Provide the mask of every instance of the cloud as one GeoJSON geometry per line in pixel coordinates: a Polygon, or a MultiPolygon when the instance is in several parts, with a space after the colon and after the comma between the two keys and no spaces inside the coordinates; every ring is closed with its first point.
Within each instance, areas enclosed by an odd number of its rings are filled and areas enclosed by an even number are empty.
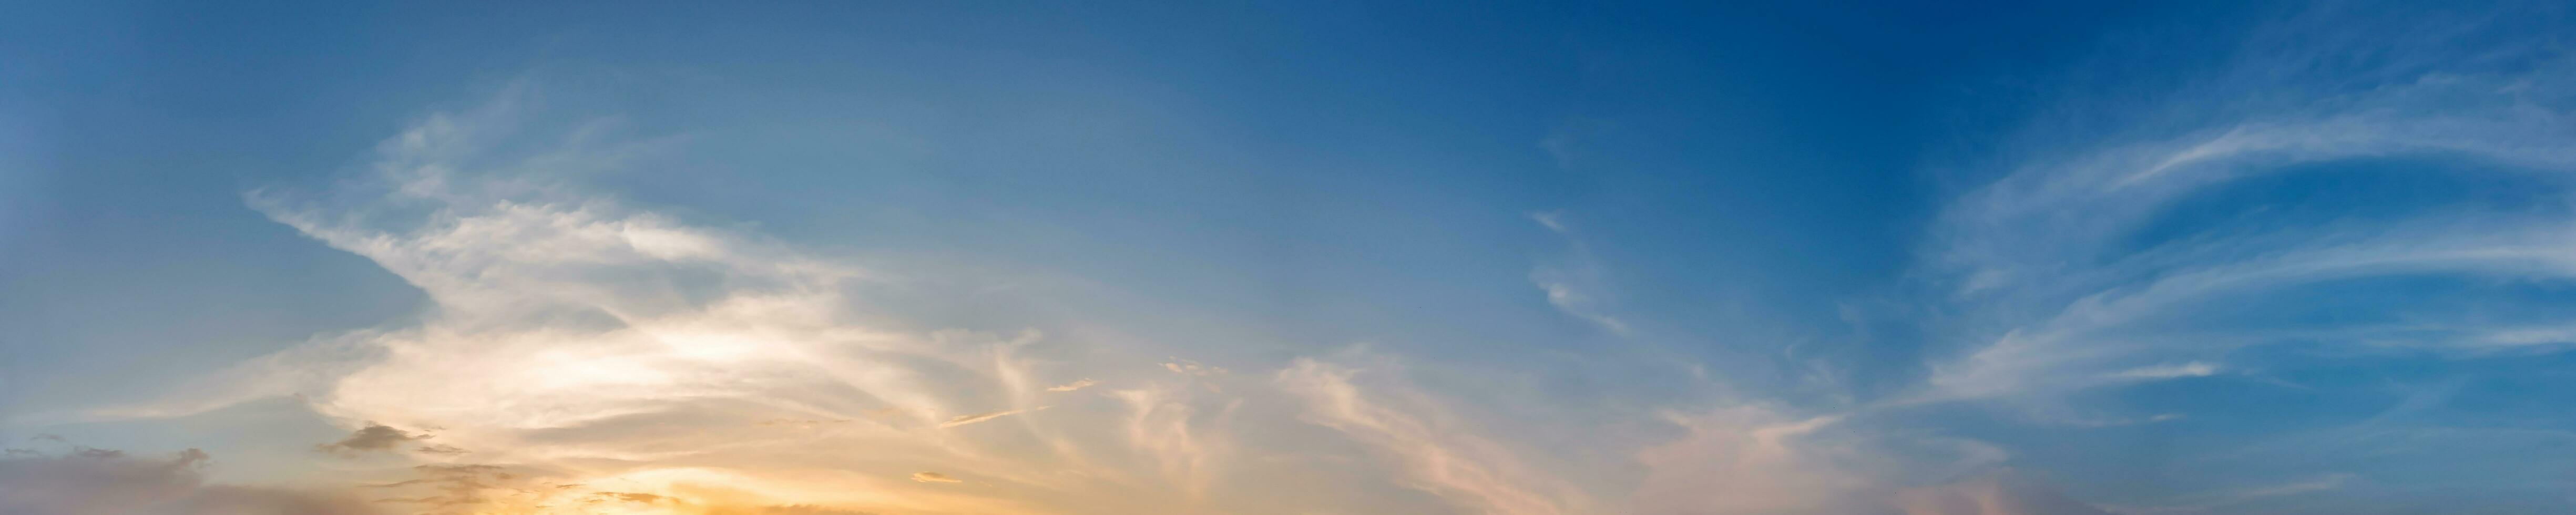
{"type": "Polygon", "coordinates": [[[1600,268],[1586,246],[1578,239],[1561,212],[1550,211],[1529,214],[1531,219],[1566,241],[1571,249],[1571,255],[1562,262],[1534,267],[1530,274],[1530,281],[1542,291],[1550,305],[1567,315],[1592,322],[1615,334],[1626,335],[1631,331],[1626,321],[1605,313],[1597,292],[1603,288],[1600,268]]]}
{"type": "MultiPolygon", "coordinates": [[[[364,489],[379,505],[419,510],[509,512],[547,503],[652,499],[657,507],[788,513],[803,505],[892,513],[1050,513],[1071,505],[1110,513],[1282,511],[1290,495],[1299,509],[1368,511],[1388,482],[1469,511],[1515,515],[1591,513],[1896,513],[1899,487],[1951,475],[1898,473],[1916,458],[1825,434],[1850,423],[1850,413],[1790,416],[1766,408],[1672,417],[1687,434],[1670,442],[1638,436],[1636,407],[1563,423],[1586,430],[1587,461],[1552,454],[1569,439],[1539,440],[1523,426],[1462,422],[1435,396],[1389,370],[1308,358],[1279,362],[1225,361],[1249,372],[1063,337],[1087,331],[957,331],[906,318],[900,307],[954,294],[939,270],[898,269],[800,249],[734,227],[701,224],[589,192],[550,169],[607,169],[655,151],[655,141],[623,146],[595,138],[551,149],[543,136],[511,134],[496,111],[434,117],[382,146],[370,172],[319,192],[264,190],[247,196],[261,212],[315,240],[368,259],[422,291],[435,306],[418,316],[333,336],[232,369],[159,403],[103,411],[120,416],[171,416],[266,396],[304,394],[317,412],[359,430],[323,449],[349,453],[414,448],[412,478],[364,489]],[[1368,451],[1374,460],[1277,460],[1348,442],[1368,451]],[[1120,387],[1104,396],[1071,396],[1051,407],[1044,391],[1074,391],[1104,383],[1120,387]],[[1051,408],[1044,422],[954,428],[1051,408]],[[1033,378],[1066,377],[1065,369],[1110,374],[1050,387],[1033,378]],[[540,151],[528,156],[477,147],[498,139],[540,151]],[[437,440],[368,421],[437,428],[437,440]],[[1354,485],[1302,483],[1307,478],[1345,476],[1354,485]],[[976,488],[945,488],[959,477],[975,478],[976,488]]],[[[1539,214],[1531,219],[1567,240],[1573,259],[1535,269],[1531,277],[1557,309],[1623,335],[1630,327],[1609,313],[1599,271],[1562,214],[1539,214]]],[[[1992,464],[2001,450],[1944,440],[1962,470],[1992,464]]],[[[975,322],[1007,328],[1011,318],[975,322]]]]}
{"type": "MultiPolygon", "coordinates": [[[[1693,414],[1665,412],[1662,417],[1685,431],[1680,437],[1635,447],[1628,465],[1643,471],[1642,477],[1592,472],[1593,477],[1571,477],[1577,472],[1536,466],[1527,451],[1517,451],[1468,426],[1452,422],[1442,406],[1380,367],[1368,369],[1302,358],[1277,375],[1275,384],[1308,407],[1301,419],[1333,430],[1368,446],[1397,469],[1397,483],[1433,494],[1472,512],[1502,514],[1609,513],[1720,515],[1777,515],[1821,513],[1872,515],[2094,515],[2102,512],[2000,467],[2007,452],[1985,442],[1855,427],[1847,414],[1792,416],[1768,405],[1740,404],[1693,414]],[[1585,484],[1627,489],[1625,506],[1604,506],[1607,491],[1584,488],[1585,484]],[[2005,511],[1954,511],[1952,500],[2005,511]],[[1978,477],[1964,482],[1943,478],[1978,477]]],[[[1595,435],[1591,445],[1624,446],[1635,442],[1595,435]]]]}
{"type": "Polygon", "coordinates": [[[1046,389],[1051,392],[1069,392],[1079,390],[1096,384],[1093,380],[1086,378],[1069,383],[1048,388],[1046,389]]]}
{"type": "Polygon", "coordinates": [[[1840,421],[1836,416],[1793,418],[1759,406],[1735,406],[1697,415],[1670,414],[1666,418],[1688,430],[1683,438],[1637,451],[1636,460],[1650,471],[1638,486],[1635,503],[1638,513],[1766,514],[1815,512],[1868,513],[1886,509],[1885,488],[1875,472],[1846,462],[1863,453],[1849,445],[1828,445],[1812,438],[1813,434],[1840,421]]]}
{"type": "Polygon", "coordinates": [[[1125,426],[1127,440],[1131,448],[1151,456],[1164,479],[1180,485],[1192,496],[1202,495],[1219,471],[1225,459],[1235,453],[1234,443],[1223,429],[1242,405],[1239,399],[1207,399],[1195,389],[1180,386],[1158,385],[1154,387],[1113,392],[1130,410],[1125,426]],[[1207,405],[1212,402],[1224,402],[1209,415],[1207,405]]]}
{"type": "Polygon", "coordinates": [[[1892,430],[1865,423],[1852,414],[1798,415],[1765,404],[1735,404],[1695,413],[1667,412],[1664,419],[1687,430],[1683,437],[1636,451],[1636,460],[1649,471],[1639,483],[1630,512],[1650,514],[1751,515],[1830,513],[1881,515],[2102,515],[2098,507],[2069,497],[2050,485],[2003,466],[2010,456],[2003,448],[1981,441],[1923,434],[1915,429],[1892,430]]]}
{"type": "Polygon", "coordinates": [[[775,506],[741,507],[712,507],[705,511],[703,515],[877,515],[873,512],[869,512],[807,505],[781,505],[775,506]]]}
{"type": "Polygon", "coordinates": [[[599,492],[591,494],[591,499],[599,501],[610,501],[645,504],[685,504],[678,499],[657,494],[625,492],[599,492]]]}
{"type": "Polygon", "coordinates": [[[125,456],[124,452],[120,450],[104,449],[85,447],[74,447],[72,456],[84,458],[103,459],[121,458],[125,456]]]}
{"type": "MultiPolygon", "coordinates": [[[[391,450],[411,441],[426,439],[427,435],[415,435],[384,425],[370,423],[340,441],[315,446],[321,451],[343,455],[362,452],[391,450]]],[[[442,451],[453,450],[453,447],[434,446],[442,451]]],[[[424,445],[424,449],[433,448],[424,445]]]]}
{"type": "Polygon", "coordinates": [[[1467,430],[1426,415],[1424,407],[1391,405],[1392,399],[1353,382],[1362,370],[1301,357],[1275,377],[1276,385],[1307,404],[1304,420],[1333,429],[1370,446],[1397,463],[1404,485],[1432,493],[1458,505],[1485,513],[1503,515],[1545,515],[1587,512],[1589,502],[1575,488],[1526,464],[1512,452],[1467,430]]]}
{"type": "Polygon", "coordinates": [[[830,419],[826,420],[806,419],[773,419],[760,421],[756,424],[763,427],[786,427],[813,428],[836,424],[849,423],[849,419],[830,419]]]}
{"type": "MultiPolygon", "coordinates": [[[[499,509],[507,506],[492,506],[493,502],[508,503],[515,501],[510,494],[524,489],[521,484],[528,475],[528,471],[514,471],[502,466],[483,464],[426,464],[413,467],[414,479],[366,487],[395,492],[395,496],[375,498],[373,502],[381,504],[413,504],[442,512],[499,509]]],[[[532,505],[565,493],[556,489],[540,490],[538,498],[525,500],[517,504],[532,505]]]]}
{"type": "Polygon", "coordinates": [[[2220,512],[2226,507],[2273,498],[2295,496],[2340,489],[2357,476],[2346,473],[2333,473],[2311,479],[2282,484],[2221,491],[2183,496],[2176,503],[2157,506],[2122,506],[2109,508],[2111,512],[2129,515],[2183,514],[2202,514],[2220,512]]]}
{"type": "Polygon", "coordinates": [[[1564,219],[1565,215],[1562,211],[1545,211],[1531,213],[1529,216],[1532,220],[1548,230],[1561,236],[1571,236],[1571,230],[1564,219]]]}
{"type": "Polygon", "coordinates": [[[380,513],[367,503],[352,498],[316,492],[208,484],[200,474],[211,457],[192,448],[167,459],[131,458],[119,453],[90,453],[66,456],[25,456],[0,459],[0,513],[39,515],[366,515],[380,513]]]}
{"type": "Polygon", "coordinates": [[[1902,494],[1903,514],[1908,515],[2111,515],[2108,511],[2068,498],[2054,490],[2010,470],[2002,470],[1962,482],[1931,488],[1911,489],[1902,494]]]}
{"type": "Polygon", "coordinates": [[[2112,373],[2107,376],[2114,379],[2135,380],[2155,380],[2194,377],[2205,377],[2215,374],[2219,368],[2215,365],[2198,361],[2181,364],[2141,367],[2112,373]]]}
{"type": "MultiPolygon", "coordinates": [[[[254,209],[320,243],[367,259],[426,294],[433,308],[374,327],[319,337],[299,347],[232,367],[152,402],[89,411],[90,418],[178,417],[257,399],[296,396],[324,416],[359,430],[321,448],[338,454],[412,449],[418,477],[366,490],[382,505],[453,511],[522,512],[541,502],[580,502],[600,493],[645,493],[687,500],[699,507],[821,506],[881,512],[1045,513],[1043,506],[1090,506],[1152,513],[1185,502],[1194,486],[1162,481],[1160,465],[1115,459],[1135,453],[1121,424],[1125,407],[1112,402],[1055,408],[1085,426],[985,425],[968,432],[951,428],[1044,409],[1028,396],[1045,388],[1026,381],[1053,366],[1097,370],[1151,359],[1128,348],[1048,339],[1035,330],[972,331],[917,324],[901,307],[951,302],[984,290],[985,277],[920,264],[897,275],[843,256],[813,254],[734,227],[710,227],[599,195],[569,181],[668,150],[672,139],[622,138],[591,124],[558,141],[522,112],[530,103],[506,98],[466,112],[434,115],[378,146],[371,166],[319,190],[272,187],[244,195],[254,209]],[[995,486],[987,489],[922,491],[902,475],[932,466],[995,486]],[[1096,362],[1037,362],[1011,357],[1029,347],[1058,355],[1096,356],[1096,362]],[[439,429],[434,445],[424,435],[370,422],[377,419],[439,429]],[[787,424],[812,430],[780,431],[775,421],[834,421],[787,424]]],[[[1098,382],[1140,384],[1163,374],[1125,366],[1127,377],[1101,376],[1098,382]]],[[[1176,360],[1184,373],[1216,375],[1223,369],[1176,360]]]]}
{"type": "MultiPolygon", "coordinates": [[[[2457,37],[2467,33],[2515,33],[2509,12],[2429,12],[2403,18],[2320,8],[2252,31],[2226,61],[2169,90],[2149,95],[2108,95],[2097,105],[2075,100],[2042,120],[2091,120],[2123,128],[2101,131],[2037,123],[1980,167],[1996,171],[1991,180],[1946,203],[1928,235],[1921,275],[1944,293],[1932,301],[1966,317],[1946,324],[1971,330],[1948,336],[1971,344],[1933,362],[1927,398],[2051,397],[2078,390],[2216,372],[2170,362],[2200,363],[2238,348],[2318,340],[2415,346],[2463,355],[2515,346],[2504,326],[2546,327],[2565,312],[2516,302],[2500,287],[2384,299],[2335,294],[2339,285],[2408,278],[2561,280],[2576,276],[2575,239],[2567,236],[2576,216],[2560,208],[2521,208],[2504,196],[2449,198],[2438,192],[2493,187],[2565,193],[2565,183],[2533,179],[2576,169],[2576,125],[2564,99],[2576,62],[2541,38],[2457,37]],[[2331,304],[2340,317],[2332,321],[2291,317],[2297,304],[2331,304]],[[2301,186],[2331,173],[2335,188],[2301,186]],[[2382,189],[2407,193],[2367,196],[2382,189]]],[[[2545,329],[2526,342],[2554,342],[2545,329]]]]}
{"type": "Polygon", "coordinates": [[[974,424],[1006,416],[1047,409],[1048,405],[1032,408],[956,416],[942,422],[938,427],[945,428],[974,424]]]}
{"type": "Polygon", "coordinates": [[[414,448],[414,452],[425,454],[438,455],[458,455],[470,453],[470,451],[456,447],[440,444],[429,444],[414,448]]]}
{"type": "Polygon", "coordinates": [[[1190,376],[1210,376],[1226,374],[1227,370],[1221,367],[1210,366],[1191,360],[1174,358],[1173,360],[1162,363],[1161,366],[1170,372],[1190,376]]]}

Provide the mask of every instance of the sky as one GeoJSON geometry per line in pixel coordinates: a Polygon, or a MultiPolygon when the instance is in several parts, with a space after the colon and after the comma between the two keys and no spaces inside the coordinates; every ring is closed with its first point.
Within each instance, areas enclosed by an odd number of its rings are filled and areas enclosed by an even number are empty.
{"type": "Polygon", "coordinates": [[[2576,70],[2569,7],[2545,2],[1807,2],[776,2],[203,2],[0,0],[0,513],[39,515],[1682,514],[2010,515],[2563,513],[2576,506],[2576,70]]]}

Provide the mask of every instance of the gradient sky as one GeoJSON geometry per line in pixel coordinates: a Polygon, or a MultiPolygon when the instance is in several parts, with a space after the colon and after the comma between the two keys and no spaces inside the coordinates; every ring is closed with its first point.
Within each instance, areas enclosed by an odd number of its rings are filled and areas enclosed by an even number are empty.
{"type": "Polygon", "coordinates": [[[2576,502],[2576,40],[2576,13],[2553,3],[1857,3],[1833,5],[1306,2],[571,2],[0,2],[0,513],[37,515],[680,514],[1724,514],[1985,515],[2568,513],[2576,502]]]}

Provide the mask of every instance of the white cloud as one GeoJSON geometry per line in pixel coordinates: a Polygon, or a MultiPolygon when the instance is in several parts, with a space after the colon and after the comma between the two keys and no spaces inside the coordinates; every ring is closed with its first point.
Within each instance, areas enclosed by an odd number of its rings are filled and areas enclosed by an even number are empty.
{"type": "Polygon", "coordinates": [[[957,416],[940,423],[938,427],[947,428],[979,423],[1007,416],[1047,409],[1047,405],[1034,408],[1001,411],[957,416]]]}
{"type": "Polygon", "coordinates": [[[1125,425],[1127,442],[1133,449],[1150,457],[1165,480],[1182,485],[1191,496],[1201,496],[1215,480],[1227,458],[1236,454],[1235,443],[1224,429],[1243,403],[1234,399],[1204,399],[1191,388],[1159,384],[1154,387],[1114,392],[1114,396],[1124,402],[1129,410],[1125,425]],[[1206,405],[1211,402],[1224,402],[1210,413],[1206,405]]]}
{"type": "Polygon", "coordinates": [[[1763,405],[1736,405],[1694,414],[1668,413],[1667,420],[1688,430],[1682,438],[1638,451],[1637,458],[1650,471],[1640,485],[1630,512],[1653,514],[1774,515],[1825,513],[1931,515],[2094,515],[2104,513],[2092,505],[2067,497],[2049,485],[2000,466],[2009,456],[2003,449],[1982,442],[1855,426],[1849,415],[1793,416],[1763,405]]]}
{"type": "Polygon", "coordinates": [[[1543,292],[1549,304],[1565,314],[1594,323],[1614,334],[1630,335],[1630,327],[1625,321],[1604,312],[1603,302],[1596,293],[1603,288],[1599,266],[1565,220],[1562,212],[1550,211],[1529,214],[1532,220],[1566,240],[1571,248],[1571,255],[1561,262],[1533,267],[1529,280],[1543,292]]]}
{"type": "Polygon", "coordinates": [[[1399,405],[1385,393],[1365,389],[1352,381],[1364,371],[1310,359],[1299,359],[1276,376],[1276,385],[1307,403],[1306,421],[1328,427],[1367,444],[1394,461],[1401,470],[1400,480],[1408,486],[1430,492],[1461,506],[1483,513],[1502,515],[1545,515],[1588,512],[1589,502],[1570,486],[1524,463],[1517,455],[1467,429],[1440,420],[1423,406],[1399,405]]]}
{"type": "Polygon", "coordinates": [[[1759,406],[1736,406],[1694,416],[1671,414],[1667,418],[1689,431],[1682,439],[1638,451],[1637,458],[1650,471],[1639,487],[1636,500],[1638,513],[1669,514],[1697,513],[1735,515],[1824,512],[1866,513],[1887,508],[1886,491],[1876,471],[1857,468],[1846,462],[1856,457],[1854,448],[1812,440],[1813,432],[1839,422],[1839,417],[1789,418],[1759,406]]]}
{"type": "MultiPolygon", "coordinates": [[[[325,244],[365,257],[426,293],[434,307],[419,318],[334,336],[240,366],[156,402],[95,410],[90,418],[178,416],[265,397],[300,395],[317,411],[354,429],[378,420],[408,428],[437,427],[437,448],[402,456],[428,466],[513,463],[514,486],[486,477],[443,497],[493,503],[525,501],[497,493],[542,482],[583,485],[552,495],[654,495],[709,506],[721,497],[743,506],[795,504],[893,512],[1040,513],[1071,505],[1149,512],[1172,506],[1206,480],[1157,482],[1160,470],[1092,458],[1130,450],[1127,434],[1110,425],[1068,429],[1038,423],[961,427],[1050,408],[1030,402],[1044,387],[1027,383],[1035,368],[1079,363],[1034,363],[1014,350],[1049,345],[1120,363],[1145,359],[1116,348],[1073,348],[1030,331],[1007,333],[918,328],[873,304],[889,279],[848,259],[817,256],[753,235],[701,226],[587,192],[564,181],[566,169],[614,168],[639,149],[620,146],[601,156],[578,144],[531,154],[501,151],[489,141],[543,139],[509,133],[517,101],[503,100],[468,114],[434,116],[382,146],[370,174],[319,192],[265,190],[248,196],[259,210],[325,244]],[[965,475],[994,488],[923,491],[904,475],[927,468],[965,475]],[[798,425],[801,431],[780,431],[775,421],[833,421],[798,425]]],[[[421,436],[389,427],[329,445],[331,449],[380,450],[421,436]]],[[[1058,408],[1066,421],[1116,420],[1116,406],[1058,408]]],[[[1194,427],[1201,440],[1223,438],[1194,427]]]]}
{"type": "Polygon", "coordinates": [[[1206,365],[1195,361],[1177,358],[1160,364],[1163,368],[1173,373],[1188,376],[1214,376],[1229,373],[1225,368],[1206,365]]]}
{"type": "MultiPolygon", "coordinates": [[[[2141,104],[2133,96],[2093,112],[2074,108],[2056,117],[2185,121],[2148,130],[2082,131],[2042,128],[2006,147],[2019,150],[1986,163],[1999,176],[1946,204],[1927,238],[1924,270],[1972,329],[1950,336],[1973,344],[1936,360],[1924,400],[2049,395],[2085,388],[2216,372],[2163,366],[2178,357],[2203,357],[2237,347],[2307,339],[2359,341],[2351,324],[2221,326],[2187,314],[2216,305],[2246,305],[2251,313],[2270,307],[2259,296],[2354,280],[2414,276],[2576,278],[2574,219],[2560,212],[2471,206],[2318,220],[2265,218],[2278,210],[2195,226],[2176,221],[2208,210],[2189,203],[2263,186],[2260,180],[2340,162],[2427,158],[2474,166],[2411,171],[2464,182],[2576,171],[2575,114],[2530,92],[2565,88],[2575,63],[2537,42],[2468,43],[2450,36],[2478,25],[2427,19],[2382,27],[2366,38],[2352,33],[2359,21],[2328,12],[2259,30],[2226,66],[2141,104]],[[2321,56],[2374,55],[2371,59],[2326,66],[2321,56]],[[2530,59],[2530,66],[2485,66],[2490,60],[2530,59]]],[[[2489,351],[2511,336],[2471,332],[2415,344],[2489,351]]],[[[2463,310],[2408,313],[2416,324],[2462,321],[2463,310]]],[[[2391,312],[2411,305],[2391,300],[2391,312]]]]}
{"type": "Polygon", "coordinates": [[[2109,375],[2112,379],[2135,380],[2154,380],[2209,376],[2217,373],[2218,367],[2208,363],[2196,361],[2180,364],[2142,367],[2119,371],[2109,375]]]}

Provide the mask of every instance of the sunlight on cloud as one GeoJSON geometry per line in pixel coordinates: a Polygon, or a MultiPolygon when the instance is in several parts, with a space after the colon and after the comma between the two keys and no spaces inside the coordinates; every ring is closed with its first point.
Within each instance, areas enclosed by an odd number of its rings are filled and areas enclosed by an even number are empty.
{"type": "Polygon", "coordinates": [[[1353,381],[1363,370],[1302,358],[1277,375],[1277,384],[1309,404],[1306,420],[1338,430],[1380,450],[1405,471],[1404,481],[1410,486],[1426,490],[1483,513],[1506,515],[1538,515],[1590,512],[1589,503],[1572,488],[1522,462],[1511,451],[1451,423],[1442,422],[1428,407],[1403,405],[1407,392],[1379,392],[1364,388],[1353,381]]]}
{"type": "MultiPolygon", "coordinates": [[[[1031,513],[1084,505],[1086,512],[1161,505],[1154,499],[1200,488],[1137,482],[1172,470],[1175,451],[1127,431],[1053,428],[1038,420],[998,426],[1050,408],[1036,394],[1072,395],[1096,381],[1036,382],[1038,364],[1016,353],[1044,340],[1032,330],[1006,336],[956,330],[917,331],[868,311],[860,299],[876,280],[866,268],[809,256],[747,236],[690,225],[553,184],[544,167],[614,168],[622,157],[568,148],[516,160],[477,147],[509,136],[519,100],[508,96],[464,114],[435,116],[384,145],[369,178],[318,195],[263,191],[250,195],[255,207],[315,239],[374,261],[427,294],[436,307],[422,324],[357,331],[273,356],[163,403],[102,410],[100,416],[183,414],[268,395],[303,394],[317,411],[350,425],[352,436],[319,448],[340,455],[399,453],[423,465],[369,492],[384,501],[440,512],[538,512],[577,504],[628,513],[712,513],[712,504],[834,506],[902,512],[1031,513]],[[993,487],[922,491],[966,471],[993,487]],[[286,383],[259,376],[272,368],[324,371],[286,383]],[[433,436],[401,427],[439,428],[433,436]]],[[[1067,420],[1109,420],[1118,417],[1115,403],[1065,401],[1094,412],[1067,420]]],[[[1207,430],[1153,416],[1161,432],[1207,430]]],[[[1213,375],[1223,369],[1175,360],[1173,369],[1213,375]]]]}
{"type": "Polygon", "coordinates": [[[43,34],[108,50],[0,90],[0,103],[51,105],[4,160],[32,170],[10,228],[2,284],[0,412],[0,515],[960,515],[964,514],[2049,515],[2528,510],[2567,500],[2576,425],[2563,411],[2576,341],[2576,65],[2562,39],[2576,11],[2551,5],[2058,6],[2010,16],[1892,4],[1809,8],[1520,6],[1427,32],[1406,16],[1256,16],[1273,31],[1164,21],[1243,12],[946,12],[939,6],[726,10],[718,24],[663,24],[686,14],[529,11],[498,27],[432,15],[420,41],[469,43],[386,71],[359,66],[420,49],[363,29],[179,46],[214,29],[127,40],[163,9],[70,10],[106,24],[43,34]],[[568,94],[548,98],[534,79],[402,124],[381,118],[511,55],[547,48],[536,69],[568,94]],[[673,53],[649,45],[673,27],[727,36],[725,47],[673,53]],[[275,48],[340,48],[359,35],[356,57],[232,60],[275,48]],[[569,20],[595,29],[532,48],[569,20]],[[830,30],[886,23],[940,30],[830,30]],[[1225,58],[1249,50],[1296,66],[1225,58]]]}
{"type": "MultiPolygon", "coordinates": [[[[1346,507],[1375,481],[1401,486],[1460,512],[1518,515],[1620,512],[1753,514],[1841,508],[1890,514],[1902,509],[1898,485],[1934,482],[1997,462],[2001,451],[1972,441],[1907,437],[1956,457],[1942,470],[1907,473],[1908,459],[1862,457],[1888,436],[1853,428],[1834,439],[1811,438],[1841,415],[1793,418],[1746,406],[1665,418],[1688,434],[1670,441],[1632,436],[1598,439],[1601,447],[1636,450],[1633,464],[1609,470],[1558,470],[1563,458],[1517,444],[1526,434],[1506,428],[1483,432],[1453,418],[1456,401],[1409,384],[1389,362],[1365,366],[1292,357],[1258,375],[1181,357],[1147,360],[1135,349],[1056,341],[1029,327],[1005,333],[925,328],[871,307],[891,273],[805,253],[743,233],[705,228],[586,193],[541,173],[546,165],[605,170],[648,150],[626,147],[595,157],[578,146],[518,159],[479,151],[476,142],[508,137],[516,101],[506,97],[478,111],[434,117],[385,145],[369,177],[322,193],[255,192],[250,201],[270,217],[333,247],[366,257],[426,293],[436,306],[420,323],[351,331],[237,367],[161,402],[99,410],[95,417],[172,416],[270,396],[299,395],[351,433],[316,450],[345,457],[383,482],[355,487],[358,496],[435,513],[750,513],[754,512],[1003,513],[1268,512],[1346,507]],[[1334,440],[1358,444],[1378,458],[1358,468],[1340,456],[1300,456],[1334,440]],[[1285,488],[1275,478],[1353,475],[1360,484],[1285,488]],[[1077,345],[1088,360],[1046,359],[1077,345]],[[1299,422],[1324,431],[1310,434],[1276,427],[1299,422]],[[360,459],[404,459],[405,468],[360,459]]],[[[1534,216],[1573,245],[1573,260],[1534,276],[1556,307],[1623,335],[1629,331],[1577,288],[1595,288],[1599,267],[1556,215],[1534,216]]],[[[1600,420],[1582,424],[1613,427],[1633,421],[1600,420]]]]}
{"type": "Polygon", "coordinates": [[[1669,413],[1666,418],[1689,431],[1685,438],[1639,452],[1638,459],[1652,470],[1639,490],[1644,513],[1706,513],[1751,514],[1784,513],[1820,509],[1862,512],[1884,501],[1868,499],[1880,485],[1863,470],[1855,470],[1837,461],[1853,459],[1853,449],[1811,441],[1812,433],[1839,421],[1833,416],[1796,420],[1757,406],[1739,406],[1696,416],[1669,413]]]}
{"type": "Polygon", "coordinates": [[[967,415],[962,415],[954,417],[940,423],[937,427],[946,428],[967,425],[991,420],[1002,417],[1046,409],[1049,406],[1040,406],[1035,408],[1013,410],[967,415]]]}
{"type": "MultiPolygon", "coordinates": [[[[262,189],[247,196],[253,207],[315,240],[368,259],[417,288],[435,305],[420,320],[317,337],[304,346],[235,366],[156,402],[94,410],[88,419],[184,416],[264,397],[297,396],[349,433],[313,447],[370,483],[342,485],[351,497],[425,513],[1290,513],[1387,505],[1487,514],[2090,513],[2043,508],[2064,499],[2035,479],[1988,480],[2008,454],[1982,441],[1902,432],[1853,420],[1868,410],[1805,412],[1753,402],[1681,399],[1682,408],[1624,404],[1593,419],[1558,422],[1555,430],[1584,432],[1588,455],[1536,445],[1531,428],[1464,423],[1457,414],[1481,408],[1410,382],[1392,360],[1357,354],[1215,364],[1103,342],[1067,340],[1027,326],[987,330],[923,327],[886,309],[889,283],[940,270],[887,270],[808,252],[740,231],[710,228],[585,192],[547,169],[615,170],[651,145],[568,144],[530,156],[481,148],[514,137],[520,101],[509,95],[476,111],[433,117],[386,144],[365,176],[316,193],[262,189]],[[1367,459],[1312,451],[1353,444],[1367,459]]],[[[1933,382],[1958,392],[2004,392],[2075,364],[2122,362],[2124,367],[2085,369],[2088,384],[2211,376],[2230,366],[2189,357],[2140,362],[2062,353],[2060,341],[2135,308],[2204,288],[2175,275],[2168,284],[2085,300],[2055,321],[2012,334],[1967,362],[1979,370],[1938,374],[1933,382]]],[[[1530,274],[1552,307],[1623,337],[1637,337],[1600,296],[1603,269],[1561,214],[1531,215],[1568,244],[1569,255],[1530,274]]],[[[1516,414],[1577,412],[1559,405],[1516,414]]]]}

